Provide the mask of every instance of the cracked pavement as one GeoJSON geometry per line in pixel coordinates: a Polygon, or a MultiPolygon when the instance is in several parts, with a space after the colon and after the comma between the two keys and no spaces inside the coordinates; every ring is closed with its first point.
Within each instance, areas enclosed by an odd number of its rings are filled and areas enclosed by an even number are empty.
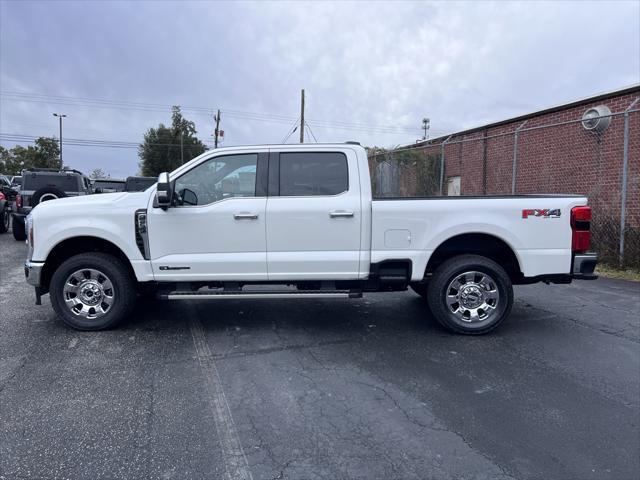
{"type": "Polygon", "coordinates": [[[431,317],[423,300],[411,292],[372,294],[356,300],[319,299],[188,302],[140,301],[132,319],[115,330],[92,333],[71,331],[57,321],[46,296],[41,307],[35,306],[32,289],[24,282],[22,269],[26,248],[9,234],[0,235],[0,478],[144,479],[204,479],[233,478],[218,432],[220,422],[211,406],[212,389],[228,405],[229,427],[238,438],[250,475],[255,479],[635,479],[640,478],[640,284],[606,279],[556,286],[536,285],[516,287],[516,302],[511,319],[492,335],[480,337],[454,336],[442,330],[431,317]],[[217,378],[208,378],[211,368],[202,368],[188,322],[197,318],[206,346],[206,364],[215,365],[217,378]]]}

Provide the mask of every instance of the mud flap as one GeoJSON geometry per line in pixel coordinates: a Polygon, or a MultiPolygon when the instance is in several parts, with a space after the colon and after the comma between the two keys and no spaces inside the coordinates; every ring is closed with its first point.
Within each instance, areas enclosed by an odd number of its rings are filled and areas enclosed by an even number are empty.
{"type": "Polygon", "coordinates": [[[36,300],[35,304],[38,305],[42,305],[41,301],[41,297],[43,293],[41,287],[35,287],[35,292],[36,300]]]}

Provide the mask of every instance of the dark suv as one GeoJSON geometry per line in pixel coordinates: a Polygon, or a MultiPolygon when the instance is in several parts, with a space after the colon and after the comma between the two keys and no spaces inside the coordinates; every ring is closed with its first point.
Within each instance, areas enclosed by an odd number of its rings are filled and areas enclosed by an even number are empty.
{"type": "Polygon", "coordinates": [[[12,215],[12,226],[14,238],[20,240],[26,240],[25,218],[32,209],[42,202],[70,196],[87,195],[93,193],[90,179],[77,170],[35,169],[22,171],[22,182],[20,192],[16,199],[16,208],[12,215]]]}
{"type": "Polygon", "coordinates": [[[12,188],[11,181],[4,175],[0,175],[0,233],[4,233],[8,231],[10,223],[11,214],[15,200],[18,192],[12,188]]]}

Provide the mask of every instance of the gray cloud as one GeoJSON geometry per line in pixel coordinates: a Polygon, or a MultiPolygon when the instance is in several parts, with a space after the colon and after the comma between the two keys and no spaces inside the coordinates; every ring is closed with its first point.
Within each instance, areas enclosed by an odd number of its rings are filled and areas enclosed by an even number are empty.
{"type": "MultiPolygon", "coordinates": [[[[422,116],[431,117],[432,135],[496,120],[640,81],[640,8],[638,2],[435,3],[221,2],[5,2],[0,5],[0,86],[1,90],[161,104],[177,104],[298,117],[299,88],[306,88],[309,119],[414,128],[414,133],[382,133],[379,129],[349,130],[311,125],[319,141],[359,140],[368,145],[408,144],[418,138],[422,116]]],[[[0,132],[36,135],[58,135],[54,110],[67,113],[64,137],[140,141],[146,128],[170,121],[170,113],[15,101],[2,96],[0,107],[0,132]]],[[[86,171],[99,166],[120,177],[137,171],[137,150],[70,146],[65,147],[65,161],[86,171]]],[[[279,117],[268,122],[222,115],[227,145],[280,141],[291,126],[279,117]]],[[[205,113],[185,114],[196,122],[201,138],[210,140],[214,120],[205,113]]]]}

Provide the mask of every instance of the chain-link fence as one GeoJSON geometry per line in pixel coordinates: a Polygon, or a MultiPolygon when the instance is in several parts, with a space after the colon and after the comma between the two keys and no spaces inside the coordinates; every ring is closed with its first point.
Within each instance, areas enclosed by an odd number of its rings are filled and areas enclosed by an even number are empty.
{"type": "Polygon", "coordinates": [[[423,197],[446,195],[478,196],[534,194],[578,194],[588,196],[593,213],[592,228],[592,248],[599,253],[601,261],[613,265],[640,268],[640,112],[640,102],[624,110],[600,117],[608,126],[598,133],[586,129],[581,120],[565,119],[559,114],[554,117],[555,122],[544,124],[534,116],[526,121],[470,131],[396,150],[369,149],[369,159],[374,197],[423,197]]]}

